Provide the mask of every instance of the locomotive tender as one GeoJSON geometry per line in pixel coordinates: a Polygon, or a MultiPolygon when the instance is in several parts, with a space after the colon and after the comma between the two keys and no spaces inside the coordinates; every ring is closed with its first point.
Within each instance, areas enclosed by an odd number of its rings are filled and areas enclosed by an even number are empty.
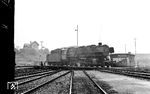
{"type": "Polygon", "coordinates": [[[46,61],[48,65],[53,66],[78,66],[76,67],[85,66],[101,66],[101,67],[105,66],[109,66],[110,62],[110,56],[109,58],[110,53],[113,53],[114,52],[114,48],[112,47],[107,46],[109,45],[102,45],[102,43],[97,44],[99,45],[92,45],[76,47],[72,47],[57,49],[51,51],[51,53],[46,56],[46,61]]]}

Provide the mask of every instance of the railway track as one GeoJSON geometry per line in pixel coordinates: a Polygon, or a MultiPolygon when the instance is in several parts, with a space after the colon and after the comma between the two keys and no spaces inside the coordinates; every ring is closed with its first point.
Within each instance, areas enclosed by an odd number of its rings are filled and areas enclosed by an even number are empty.
{"type": "MultiPolygon", "coordinates": [[[[34,93],[35,92],[46,85],[51,83],[58,79],[59,78],[60,78],[70,73],[72,74],[72,72],[71,71],[65,72],[60,71],[56,71],[56,72],[51,73],[53,72],[51,72],[44,75],[39,76],[38,74],[38,77],[28,80],[20,82],[19,84],[18,82],[18,89],[15,93],[25,94],[34,93]],[[29,89],[26,89],[27,88],[29,89]]],[[[26,77],[25,78],[26,80],[26,77]]]]}
{"type": "MultiPolygon", "coordinates": [[[[74,84],[78,82],[73,81],[76,79],[74,76],[75,75],[73,70],[67,71],[59,71],[61,70],[58,71],[40,74],[28,77],[24,77],[23,79],[23,77],[20,79],[15,80],[17,81],[21,81],[18,84],[18,90],[15,91],[15,94],[38,94],[36,93],[41,94],[46,94],[48,93],[51,94],[52,90],[57,89],[58,86],[59,88],[57,91],[57,92],[59,91],[64,92],[59,89],[65,90],[65,93],[60,93],[63,94],[79,94],[74,90],[76,90],[74,84]],[[57,84],[59,83],[61,82],[63,83],[62,86],[64,88],[62,88],[57,84]],[[65,77],[64,80],[65,78],[64,82],[63,79],[62,81],[58,81],[58,82],[56,81],[62,79],[64,77],[65,77]],[[43,93],[44,92],[45,92],[47,93],[43,93]],[[47,86],[48,85],[50,86],[47,86]],[[52,88],[53,87],[55,88],[52,88]]],[[[93,93],[96,94],[107,94],[106,91],[101,88],[98,83],[97,83],[90,77],[86,71],[80,71],[84,76],[83,78],[87,80],[88,81],[84,82],[83,83],[85,87],[87,83],[91,85],[93,85],[93,87],[94,87],[96,91],[101,91],[98,93],[93,93]]],[[[88,88],[92,90],[94,89],[92,88],[88,88]]],[[[55,91],[56,94],[57,94],[56,91],[55,91]]]]}
{"type": "Polygon", "coordinates": [[[94,85],[100,92],[102,94],[108,94],[103,88],[90,77],[86,71],[83,71],[84,73],[90,80],[94,85]]]}
{"type": "Polygon", "coordinates": [[[19,69],[32,68],[35,66],[15,66],[15,70],[19,69]]]}
{"type": "Polygon", "coordinates": [[[150,70],[146,68],[136,68],[124,67],[112,67],[111,69],[123,70],[128,71],[136,72],[145,73],[150,73],[150,70]]]}
{"type": "Polygon", "coordinates": [[[54,71],[47,71],[45,72],[39,72],[29,75],[22,76],[16,77],[15,76],[15,80],[19,80],[32,77],[43,75],[48,74],[54,71]]]}
{"type": "Polygon", "coordinates": [[[69,88],[70,92],[67,94],[109,94],[99,85],[100,83],[99,84],[95,81],[94,80],[91,76],[90,78],[90,75],[85,71],[75,71],[75,73],[72,73],[72,76],[70,82],[70,90],[69,88]]]}
{"type": "Polygon", "coordinates": [[[24,69],[19,69],[15,70],[15,77],[23,76],[28,75],[32,75],[32,74],[45,72],[50,70],[52,69],[41,69],[27,68],[22,68],[24,69]]]}
{"type": "Polygon", "coordinates": [[[117,74],[124,75],[132,77],[140,78],[148,80],[150,80],[150,73],[142,72],[138,72],[126,70],[116,69],[103,69],[98,71],[105,72],[113,73],[117,74]]]}
{"type": "Polygon", "coordinates": [[[20,85],[28,83],[32,81],[37,80],[41,78],[55,74],[61,71],[54,71],[56,72],[49,71],[51,72],[47,72],[44,74],[45,73],[41,74],[31,75],[29,76],[21,77],[18,79],[14,79],[20,83],[17,84],[20,85]],[[27,80],[27,78],[28,78],[28,79],[27,80]],[[21,80],[22,81],[20,81],[20,80],[21,80]],[[19,80],[19,81],[18,81],[18,80],[19,80]]]}

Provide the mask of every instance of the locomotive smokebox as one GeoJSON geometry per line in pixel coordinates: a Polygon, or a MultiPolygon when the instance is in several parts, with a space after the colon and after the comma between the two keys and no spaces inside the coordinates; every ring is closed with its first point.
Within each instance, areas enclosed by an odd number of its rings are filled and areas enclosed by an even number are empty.
{"type": "Polygon", "coordinates": [[[112,47],[110,47],[109,50],[110,53],[114,53],[114,48],[112,47]]]}
{"type": "Polygon", "coordinates": [[[101,46],[103,44],[100,42],[99,41],[98,46],[101,46]]]}

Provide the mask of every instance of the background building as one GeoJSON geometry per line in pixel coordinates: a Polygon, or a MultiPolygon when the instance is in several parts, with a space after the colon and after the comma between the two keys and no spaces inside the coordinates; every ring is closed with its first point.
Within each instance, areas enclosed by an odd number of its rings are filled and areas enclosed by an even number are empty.
{"type": "Polygon", "coordinates": [[[127,67],[134,67],[136,65],[135,62],[135,55],[130,53],[114,53],[116,54],[111,54],[110,56],[113,62],[114,62],[114,66],[127,67]]]}

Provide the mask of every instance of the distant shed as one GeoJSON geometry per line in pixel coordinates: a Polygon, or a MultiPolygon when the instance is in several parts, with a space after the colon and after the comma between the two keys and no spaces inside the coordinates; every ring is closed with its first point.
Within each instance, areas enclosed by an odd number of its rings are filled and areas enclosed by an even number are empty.
{"type": "Polygon", "coordinates": [[[130,53],[114,53],[116,54],[111,54],[110,56],[112,61],[114,62],[114,66],[125,67],[134,67],[135,65],[135,55],[130,53]]]}

